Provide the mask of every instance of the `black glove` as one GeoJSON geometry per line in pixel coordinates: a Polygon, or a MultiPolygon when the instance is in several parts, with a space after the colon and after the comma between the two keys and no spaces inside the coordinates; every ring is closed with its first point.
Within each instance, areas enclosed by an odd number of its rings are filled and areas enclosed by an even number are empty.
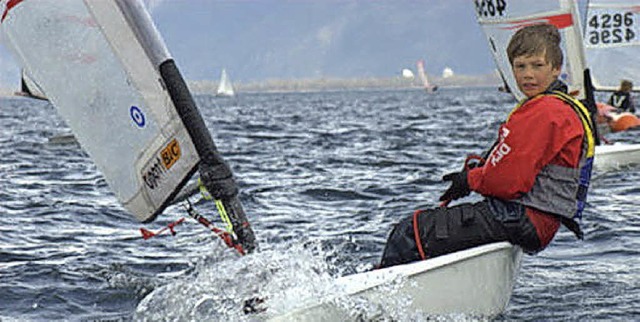
{"type": "Polygon", "coordinates": [[[441,178],[445,181],[451,181],[451,185],[439,199],[440,201],[455,200],[469,195],[471,191],[467,179],[467,172],[465,169],[464,171],[451,173],[445,175],[441,178]]]}

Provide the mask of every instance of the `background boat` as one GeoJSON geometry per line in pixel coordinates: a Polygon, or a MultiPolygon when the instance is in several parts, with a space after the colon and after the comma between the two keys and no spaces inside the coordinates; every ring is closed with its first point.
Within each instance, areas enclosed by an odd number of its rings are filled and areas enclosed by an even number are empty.
{"type": "Polygon", "coordinates": [[[431,84],[426,73],[424,60],[421,59],[417,61],[416,66],[420,82],[425,91],[429,93],[436,91],[438,88],[438,86],[431,84]]]}
{"type": "MultiPolygon", "coordinates": [[[[640,8],[637,1],[623,0],[610,1],[590,0],[587,4],[583,28],[584,32],[583,41],[585,50],[586,64],[590,69],[595,91],[607,93],[601,100],[608,101],[610,93],[617,90],[622,79],[630,80],[635,84],[640,84],[640,37],[638,33],[637,24],[640,19],[640,8]]],[[[640,145],[615,144],[598,146],[596,150],[596,168],[609,170],[632,165],[640,164],[640,145]]],[[[635,115],[627,112],[623,113],[610,112],[606,121],[609,128],[602,132],[616,132],[629,130],[640,126],[640,119],[635,115]]]]}
{"type": "MultiPolygon", "coordinates": [[[[628,80],[636,85],[634,91],[638,93],[640,82],[640,36],[636,25],[640,19],[640,7],[637,1],[623,0],[612,1],[590,0],[587,4],[584,23],[584,45],[587,64],[590,68],[594,86],[596,91],[608,93],[603,101],[608,102],[610,93],[618,90],[621,80],[628,80]]],[[[612,112],[606,123],[609,127],[609,131],[615,132],[627,130],[635,127],[640,126],[640,119],[635,115],[627,112],[623,114],[612,112]]]]}
{"type": "Polygon", "coordinates": [[[636,86],[635,91],[639,91],[640,81],[640,35],[638,35],[638,24],[640,20],[640,6],[637,0],[617,0],[613,1],[589,0],[587,4],[583,27],[584,31],[584,45],[586,57],[586,64],[590,68],[594,86],[597,91],[616,91],[619,87],[621,79],[631,80],[636,86]]]}
{"type": "Polygon", "coordinates": [[[26,73],[24,69],[21,72],[21,79],[20,90],[14,93],[15,95],[27,97],[35,99],[48,100],[44,92],[36,82],[26,73]]]}
{"type": "Polygon", "coordinates": [[[221,73],[219,84],[216,91],[216,96],[227,97],[232,97],[236,95],[235,90],[228,75],[226,71],[226,69],[223,69],[221,73]]]}

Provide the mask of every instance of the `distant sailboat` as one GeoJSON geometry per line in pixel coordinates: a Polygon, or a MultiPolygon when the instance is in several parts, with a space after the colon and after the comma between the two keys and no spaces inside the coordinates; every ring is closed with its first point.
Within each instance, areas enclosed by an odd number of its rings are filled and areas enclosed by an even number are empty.
{"type": "Polygon", "coordinates": [[[27,97],[37,99],[44,100],[48,100],[44,92],[36,82],[26,73],[24,68],[21,73],[21,82],[20,91],[16,92],[15,91],[15,95],[27,97]]]}
{"type": "MultiPolygon", "coordinates": [[[[20,91],[16,91],[14,95],[35,99],[47,101],[49,100],[40,86],[36,83],[34,79],[29,76],[24,69],[21,72],[21,80],[20,91]]],[[[49,137],[48,142],[52,144],[66,144],[77,143],[77,141],[72,133],[64,133],[49,137]]]]}
{"type": "Polygon", "coordinates": [[[402,76],[405,80],[406,79],[413,81],[415,77],[413,72],[410,69],[406,68],[402,70],[402,76]]]}
{"type": "Polygon", "coordinates": [[[424,60],[418,60],[416,64],[419,77],[426,92],[433,92],[437,90],[438,87],[434,85],[430,84],[428,78],[424,69],[424,60]]]}
{"type": "Polygon", "coordinates": [[[443,69],[442,76],[444,78],[448,78],[453,77],[455,73],[453,71],[450,67],[446,67],[443,69]]]}
{"type": "Polygon", "coordinates": [[[235,96],[235,91],[228,75],[225,69],[223,69],[221,73],[221,76],[219,84],[216,92],[216,96],[220,96],[231,97],[235,96]]]}

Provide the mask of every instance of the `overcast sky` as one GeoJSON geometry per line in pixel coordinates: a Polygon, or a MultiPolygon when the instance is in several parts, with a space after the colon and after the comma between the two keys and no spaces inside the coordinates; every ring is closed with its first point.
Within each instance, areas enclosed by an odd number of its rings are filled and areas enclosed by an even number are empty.
{"type": "MultiPolygon", "coordinates": [[[[417,59],[425,59],[428,74],[440,74],[445,67],[451,67],[455,73],[476,75],[493,72],[494,66],[483,35],[475,20],[473,1],[467,0],[230,0],[146,0],[157,26],[186,78],[192,80],[218,80],[221,68],[226,68],[234,81],[248,82],[273,79],[332,77],[350,78],[361,77],[387,77],[398,75],[403,68],[414,68],[417,59]]],[[[0,47],[0,86],[18,84],[19,69],[5,47],[0,47]]]]}

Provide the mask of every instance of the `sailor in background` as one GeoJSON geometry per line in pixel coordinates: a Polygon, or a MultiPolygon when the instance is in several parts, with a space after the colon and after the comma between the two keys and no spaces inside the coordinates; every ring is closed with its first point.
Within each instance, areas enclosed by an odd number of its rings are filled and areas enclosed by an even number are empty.
{"type": "Polygon", "coordinates": [[[609,100],[608,104],[615,107],[618,113],[626,112],[635,113],[635,108],[631,93],[633,86],[632,82],[628,80],[622,80],[618,91],[614,92],[611,96],[609,100]]]}
{"type": "Polygon", "coordinates": [[[485,197],[482,201],[457,205],[449,208],[445,206],[416,212],[396,225],[389,236],[379,268],[386,267],[434,257],[493,242],[506,241],[519,246],[526,252],[532,254],[542,250],[551,242],[562,223],[582,239],[582,232],[578,223],[585,205],[595,147],[591,117],[585,106],[566,93],[566,85],[559,81],[563,57],[560,45],[560,34],[555,26],[548,24],[539,24],[525,27],[514,34],[507,48],[507,52],[518,87],[527,97],[513,110],[499,129],[497,140],[482,158],[474,164],[466,162],[463,171],[446,174],[443,179],[452,183],[439,200],[446,202],[464,197],[475,191],[485,197]]]}

